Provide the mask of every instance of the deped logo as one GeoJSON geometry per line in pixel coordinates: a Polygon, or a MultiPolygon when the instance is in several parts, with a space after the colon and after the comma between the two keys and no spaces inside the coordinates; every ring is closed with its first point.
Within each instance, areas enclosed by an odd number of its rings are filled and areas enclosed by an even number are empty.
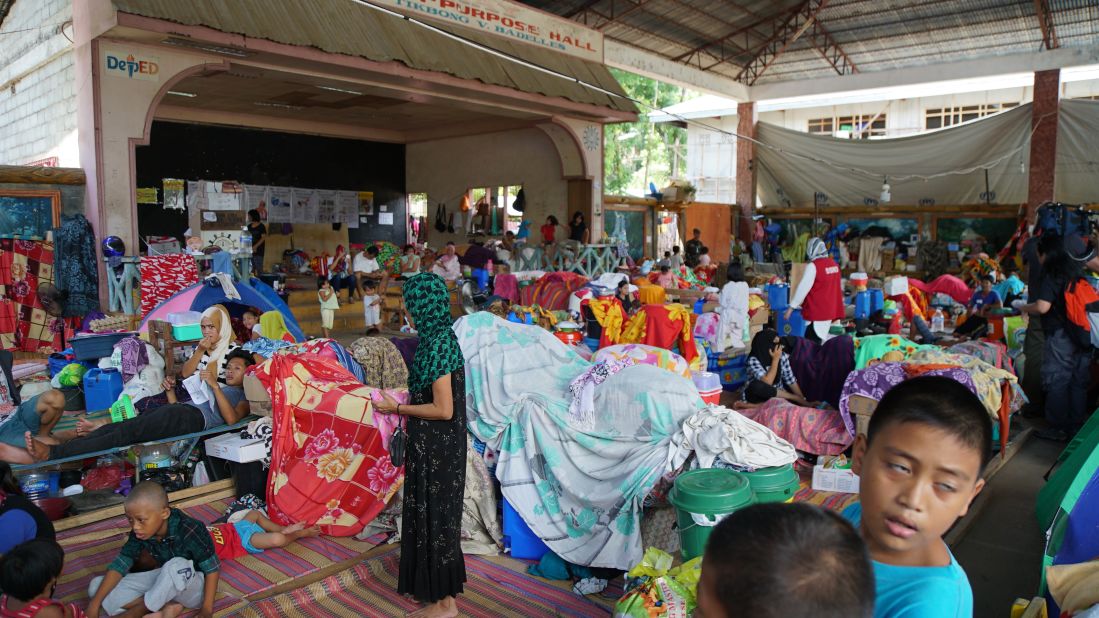
{"type": "Polygon", "coordinates": [[[113,75],[137,79],[155,79],[159,71],[159,67],[158,63],[152,60],[138,60],[131,54],[125,58],[121,58],[107,53],[106,58],[106,69],[113,75]]]}

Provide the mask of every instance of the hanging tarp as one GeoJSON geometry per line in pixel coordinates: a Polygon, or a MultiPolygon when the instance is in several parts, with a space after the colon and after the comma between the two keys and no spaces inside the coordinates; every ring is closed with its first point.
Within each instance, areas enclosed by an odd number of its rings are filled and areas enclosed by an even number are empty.
{"type": "Polygon", "coordinates": [[[1031,105],[1027,104],[979,121],[934,132],[906,137],[876,140],[852,140],[813,135],[760,122],[757,127],[757,139],[767,146],[757,146],[758,190],[763,206],[813,207],[815,193],[824,193],[827,207],[877,205],[885,177],[891,187],[891,203],[901,205],[937,204],[942,205],[984,203],[986,188],[985,165],[995,162],[988,171],[989,202],[1003,204],[1020,204],[1027,200],[1027,177],[1031,128],[1031,105]],[[912,175],[935,176],[957,170],[972,170],[928,179],[903,177],[912,175]]]}
{"type": "Polygon", "coordinates": [[[1096,181],[1099,176],[1099,101],[1085,100],[1062,100],[1059,118],[1055,186],[1055,198],[1059,201],[1078,204],[1099,202],[1099,185],[1096,181]]]}

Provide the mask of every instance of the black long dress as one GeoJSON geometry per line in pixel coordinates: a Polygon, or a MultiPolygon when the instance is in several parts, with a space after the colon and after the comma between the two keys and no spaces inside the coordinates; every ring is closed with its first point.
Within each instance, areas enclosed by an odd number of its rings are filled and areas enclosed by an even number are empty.
{"type": "MultiPolygon", "coordinates": [[[[406,451],[402,533],[398,593],[412,595],[421,602],[430,603],[462,593],[466,575],[461,545],[461,527],[465,482],[466,440],[464,366],[451,371],[451,383],[453,395],[453,417],[447,421],[432,421],[407,417],[408,442],[406,451]]],[[[431,403],[433,399],[431,386],[411,394],[411,404],[431,403]]]]}

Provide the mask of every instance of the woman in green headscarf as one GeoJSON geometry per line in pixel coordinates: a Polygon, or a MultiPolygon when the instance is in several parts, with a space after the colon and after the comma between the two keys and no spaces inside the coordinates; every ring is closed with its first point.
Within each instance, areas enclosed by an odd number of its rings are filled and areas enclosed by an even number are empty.
{"type": "Polygon", "coordinates": [[[404,283],[404,302],[419,338],[409,377],[411,403],[401,405],[387,395],[374,404],[376,410],[406,415],[408,439],[406,451],[401,553],[398,592],[412,595],[426,605],[411,616],[432,617],[457,616],[456,596],[462,592],[466,577],[461,545],[461,527],[465,481],[466,436],[464,358],[453,330],[448,291],[442,277],[425,272],[412,277],[404,283]]]}

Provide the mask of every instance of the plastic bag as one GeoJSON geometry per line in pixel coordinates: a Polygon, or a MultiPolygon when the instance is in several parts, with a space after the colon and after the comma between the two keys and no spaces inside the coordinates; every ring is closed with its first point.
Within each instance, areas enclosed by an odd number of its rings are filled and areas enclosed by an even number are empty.
{"type": "Polygon", "coordinates": [[[651,546],[645,552],[641,561],[627,573],[626,592],[615,605],[614,618],[650,618],[654,616],[665,618],[687,618],[696,606],[697,586],[701,576],[701,556],[673,568],[674,559],[670,554],[651,546]]]}
{"type": "Polygon", "coordinates": [[[83,377],[87,370],[87,367],[79,363],[70,363],[63,368],[56,376],[59,386],[66,387],[77,386],[82,385],[83,377]]]}

